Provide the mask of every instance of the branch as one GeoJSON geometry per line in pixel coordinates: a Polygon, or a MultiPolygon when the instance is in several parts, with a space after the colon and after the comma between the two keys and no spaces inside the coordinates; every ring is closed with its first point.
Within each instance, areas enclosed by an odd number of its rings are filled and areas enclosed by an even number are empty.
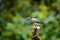
{"type": "Polygon", "coordinates": [[[40,40],[39,36],[37,34],[37,28],[38,27],[34,26],[32,31],[31,38],[33,40],[40,40]]]}

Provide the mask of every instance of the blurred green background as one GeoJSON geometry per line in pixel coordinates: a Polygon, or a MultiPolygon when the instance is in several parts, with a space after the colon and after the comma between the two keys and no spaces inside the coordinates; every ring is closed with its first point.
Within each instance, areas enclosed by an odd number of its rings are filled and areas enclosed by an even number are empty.
{"type": "Polygon", "coordinates": [[[32,31],[32,27],[33,25],[30,20],[26,20],[27,17],[31,17],[32,16],[36,17],[44,22],[48,22],[48,24],[41,24],[41,28],[42,29],[38,30],[38,33],[42,40],[60,40],[60,0],[0,0],[0,6],[1,4],[0,13],[0,40],[31,40],[30,37],[32,31]]]}

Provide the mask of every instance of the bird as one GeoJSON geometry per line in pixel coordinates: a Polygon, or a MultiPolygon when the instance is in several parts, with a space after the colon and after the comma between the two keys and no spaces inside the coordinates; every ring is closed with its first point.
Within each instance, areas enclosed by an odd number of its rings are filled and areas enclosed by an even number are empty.
{"type": "Polygon", "coordinates": [[[37,19],[39,18],[32,16],[34,17],[29,17],[26,19],[31,20],[32,23],[41,24],[45,24],[45,25],[49,23],[47,22],[45,22],[40,19],[37,19]]]}
{"type": "Polygon", "coordinates": [[[44,24],[44,22],[42,20],[38,19],[35,17],[31,17],[32,24],[33,23],[44,24]]]}

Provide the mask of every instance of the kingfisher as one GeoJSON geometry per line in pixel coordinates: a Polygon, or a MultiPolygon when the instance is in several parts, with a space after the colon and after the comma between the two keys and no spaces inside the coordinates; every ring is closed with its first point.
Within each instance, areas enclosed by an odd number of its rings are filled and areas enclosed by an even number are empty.
{"type": "Polygon", "coordinates": [[[44,21],[41,20],[35,17],[29,17],[26,19],[31,20],[32,23],[44,24],[48,24],[48,22],[44,21]]]}
{"type": "Polygon", "coordinates": [[[44,22],[39,19],[38,19],[35,17],[30,17],[30,18],[32,22],[33,23],[44,24],[44,22]]]}
{"type": "Polygon", "coordinates": [[[29,21],[30,19],[31,21],[34,25],[33,28],[41,29],[40,28],[40,24],[44,24],[44,22],[43,22],[39,19],[38,19],[35,17],[28,17],[29,21]]]}

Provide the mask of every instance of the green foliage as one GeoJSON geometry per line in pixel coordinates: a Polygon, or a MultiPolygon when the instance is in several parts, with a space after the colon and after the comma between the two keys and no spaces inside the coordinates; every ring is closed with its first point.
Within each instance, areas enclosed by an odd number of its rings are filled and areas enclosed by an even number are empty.
{"type": "Polygon", "coordinates": [[[38,33],[42,40],[60,40],[60,1],[59,3],[60,0],[54,1],[51,2],[47,0],[43,1],[40,1],[39,5],[38,2],[33,0],[34,1],[30,0],[1,0],[1,5],[0,18],[0,40],[31,40],[30,37],[32,31],[32,27],[33,25],[31,21],[32,20],[27,20],[27,17],[33,16],[36,17],[44,22],[48,22],[48,24],[41,24],[41,28],[38,32],[38,33]],[[31,2],[34,3],[32,6],[31,2]],[[38,9],[40,10],[35,10],[35,8],[38,9]]]}

